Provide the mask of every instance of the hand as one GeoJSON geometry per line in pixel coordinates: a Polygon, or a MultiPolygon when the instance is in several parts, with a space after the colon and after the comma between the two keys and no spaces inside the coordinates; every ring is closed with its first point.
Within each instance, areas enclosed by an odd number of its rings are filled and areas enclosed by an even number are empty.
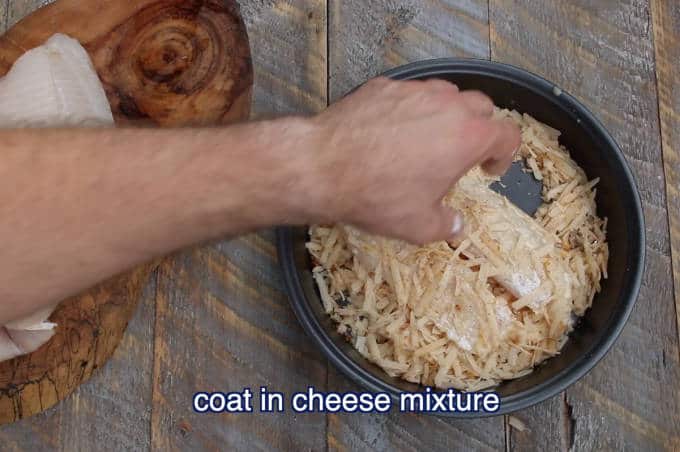
{"type": "Polygon", "coordinates": [[[395,81],[378,77],[311,120],[319,135],[313,160],[317,176],[317,188],[323,196],[317,197],[319,216],[327,220],[350,223],[370,232],[394,237],[421,244],[451,238],[462,230],[462,216],[442,204],[442,199],[459,178],[478,163],[488,172],[501,174],[508,168],[520,143],[520,130],[509,122],[492,119],[493,102],[479,91],[459,91],[454,84],[441,80],[415,81],[395,81]]]}

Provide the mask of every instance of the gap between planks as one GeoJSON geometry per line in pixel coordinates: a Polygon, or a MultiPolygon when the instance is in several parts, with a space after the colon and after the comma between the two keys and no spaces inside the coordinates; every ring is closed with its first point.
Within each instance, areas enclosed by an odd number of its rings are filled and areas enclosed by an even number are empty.
{"type": "Polygon", "coordinates": [[[654,44],[659,123],[665,180],[666,200],[671,248],[671,264],[673,275],[674,294],[676,317],[676,331],[680,342],[680,149],[673,147],[679,145],[680,111],[674,111],[673,94],[680,96],[680,78],[677,74],[680,69],[680,64],[677,59],[680,55],[680,32],[674,34],[673,30],[680,26],[680,6],[674,6],[666,0],[651,0],[650,6],[651,10],[654,44]]]}
{"type": "Polygon", "coordinates": [[[156,379],[160,372],[160,362],[157,356],[157,347],[160,340],[157,336],[159,313],[159,301],[162,267],[166,258],[155,268],[153,276],[155,280],[155,285],[153,297],[154,303],[152,336],[151,338],[153,342],[152,347],[152,366],[150,388],[151,394],[150,401],[151,405],[149,408],[151,411],[149,418],[149,433],[148,440],[149,450],[153,450],[155,426],[161,423],[158,418],[159,414],[156,409],[156,398],[160,396],[157,392],[156,387],[156,379]]]}
{"type": "MultiPolygon", "coordinates": [[[[507,414],[503,416],[504,435],[505,447],[505,452],[511,452],[512,448],[512,439],[510,422],[510,415],[507,414]]],[[[488,39],[488,59],[493,62],[492,53],[492,41],[491,18],[491,0],[487,0],[487,17],[488,39]]]]}

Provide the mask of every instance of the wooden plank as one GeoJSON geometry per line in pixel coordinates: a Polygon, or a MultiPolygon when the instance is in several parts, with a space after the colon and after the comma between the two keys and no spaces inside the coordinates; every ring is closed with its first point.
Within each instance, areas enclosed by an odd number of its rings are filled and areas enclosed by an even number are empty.
{"type": "Polygon", "coordinates": [[[663,0],[653,0],[652,5],[656,63],[656,74],[658,90],[659,110],[662,146],[666,181],[666,191],[669,219],[674,280],[676,309],[678,332],[680,336],[680,3],[663,0]]]}
{"type": "Polygon", "coordinates": [[[327,33],[325,0],[295,0],[291,1],[269,0],[240,1],[242,13],[248,29],[255,67],[255,79],[253,117],[258,118],[277,116],[283,114],[295,114],[321,111],[327,105],[327,94],[326,75],[327,71],[326,46],[327,33]]]}
{"type": "MultiPolygon", "coordinates": [[[[336,414],[328,415],[328,451],[363,451],[367,452],[378,451],[440,451],[451,450],[453,444],[456,450],[468,450],[483,451],[502,450],[505,443],[503,417],[499,417],[471,420],[456,420],[422,414],[399,413],[394,407],[389,414],[336,414]]],[[[329,390],[339,392],[360,391],[362,390],[333,368],[329,368],[328,384],[329,390]]]]}
{"type": "Polygon", "coordinates": [[[488,2],[484,0],[457,1],[453,0],[383,0],[367,2],[360,0],[329,0],[329,84],[331,100],[335,100],[359,84],[389,68],[409,62],[430,58],[460,56],[484,58],[489,57],[488,32],[488,2]]]}
{"type": "Polygon", "coordinates": [[[34,451],[103,450],[148,450],[150,442],[151,390],[153,363],[153,332],[155,308],[156,277],[146,286],[136,314],[131,321],[119,346],[110,360],[86,383],[77,388],[65,401],[43,413],[16,423],[0,427],[0,442],[3,450],[16,451],[30,450],[34,451]]]}
{"type": "Polygon", "coordinates": [[[308,341],[290,310],[275,266],[271,236],[251,236],[243,239],[183,253],[162,266],[157,303],[152,430],[152,447],[161,450],[188,448],[195,449],[319,450],[325,447],[325,418],[320,414],[295,416],[280,414],[202,415],[192,412],[192,395],[198,391],[240,391],[247,387],[257,393],[260,387],[291,394],[310,384],[318,388],[325,388],[326,371],[325,362],[308,341]]]}
{"type": "MultiPolygon", "coordinates": [[[[289,306],[277,264],[273,233],[267,232],[183,253],[162,267],[157,308],[155,376],[152,423],[152,447],[156,449],[301,450],[324,450],[326,446],[326,418],[320,414],[294,415],[290,414],[198,415],[191,410],[192,395],[197,391],[232,391],[263,386],[289,395],[310,385],[322,390],[326,388],[326,362],[303,332],[289,306]]],[[[254,117],[261,117],[290,112],[315,112],[326,106],[326,6],[324,0],[296,0],[290,1],[257,0],[241,3],[250,36],[255,68],[254,117]]]]}
{"type": "MultiPolygon", "coordinates": [[[[392,67],[413,61],[438,57],[461,56],[487,58],[489,54],[488,33],[488,2],[481,0],[468,1],[432,0],[422,1],[408,0],[390,1],[330,0],[329,5],[329,91],[331,100],[337,99],[348,91],[372,77],[392,67]]],[[[498,450],[504,448],[505,440],[503,417],[471,421],[454,420],[422,415],[402,414],[394,411],[388,415],[372,414],[361,415],[341,414],[328,416],[328,445],[330,450],[446,450],[453,444],[464,450],[498,450]]],[[[329,369],[329,390],[338,391],[361,390],[334,369],[329,369]]]]}
{"type": "Polygon", "coordinates": [[[491,0],[491,55],[493,59],[522,66],[555,82],[582,100],[608,127],[624,150],[638,180],[647,221],[648,261],[640,297],[627,327],[613,350],[588,376],[568,391],[559,410],[552,401],[518,416],[552,421],[529,426],[533,430],[523,435],[511,434],[512,448],[517,450],[540,449],[545,442],[573,446],[578,450],[620,449],[624,446],[642,450],[679,448],[680,407],[677,395],[680,390],[680,370],[671,277],[669,273],[670,256],[655,84],[653,44],[649,5],[647,1],[592,2],[581,0],[570,2],[545,2],[538,0],[491,0]]]}
{"type": "Polygon", "coordinates": [[[573,426],[571,417],[569,412],[570,406],[566,400],[566,393],[552,398],[536,406],[508,416],[507,430],[508,450],[526,451],[533,450],[541,451],[545,449],[544,444],[550,444],[554,446],[549,450],[557,450],[568,451],[572,441],[573,426]],[[523,426],[524,430],[511,426],[517,421],[510,421],[510,417],[514,417],[523,426]]]}

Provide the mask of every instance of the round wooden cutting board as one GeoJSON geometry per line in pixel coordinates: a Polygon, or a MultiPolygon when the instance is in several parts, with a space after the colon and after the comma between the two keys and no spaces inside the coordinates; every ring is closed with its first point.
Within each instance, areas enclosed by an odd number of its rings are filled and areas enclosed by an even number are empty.
{"type": "MultiPolygon", "coordinates": [[[[0,77],[7,72],[15,60],[27,50],[40,45],[56,32],[64,33],[79,40],[87,50],[104,85],[117,125],[171,127],[221,124],[248,119],[253,79],[248,37],[235,0],[58,0],[25,18],[0,38],[0,77]]],[[[148,264],[123,275],[115,277],[82,295],[62,302],[49,319],[57,325],[56,334],[49,342],[32,354],[0,363],[0,424],[12,422],[45,410],[67,396],[109,358],[120,341],[154,265],[148,264]]]]}

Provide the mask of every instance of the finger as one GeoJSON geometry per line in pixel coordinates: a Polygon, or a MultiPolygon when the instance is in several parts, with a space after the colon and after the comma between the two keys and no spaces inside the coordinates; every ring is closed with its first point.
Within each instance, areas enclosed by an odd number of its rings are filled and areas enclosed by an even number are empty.
{"type": "Polygon", "coordinates": [[[505,158],[501,159],[490,159],[485,162],[482,166],[483,170],[489,174],[494,175],[500,176],[506,173],[514,160],[514,156],[511,154],[505,158]]]}
{"type": "Polygon", "coordinates": [[[420,245],[446,240],[459,239],[463,232],[463,217],[460,213],[445,205],[438,203],[431,212],[423,217],[419,218],[408,240],[420,245]]]}
{"type": "Polygon", "coordinates": [[[482,169],[491,174],[500,175],[505,173],[513,161],[516,153],[521,145],[521,133],[518,126],[506,120],[494,120],[489,122],[491,123],[490,132],[492,137],[488,145],[486,153],[486,158],[482,165],[482,169]]]}
{"type": "Polygon", "coordinates": [[[403,89],[409,91],[425,92],[430,94],[441,93],[457,94],[459,91],[457,85],[442,79],[433,78],[422,80],[419,79],[398,81],[393,82],[403,89]]]}
{"type": "Polygon", "coordinates": [[[442,79],[432,78],[433,79],[428,79],[424,82],[429,87],[434,90],[454,93],[458,93],[459,89],[457,85],[451,82],[442,79]]]}
{"type": "Polygon", "coordinates": [[[494,110],[494,105],[492,100],[485,94],[479,91],[462,91],[459,96],[460,101],[463,102],[471,113],[476,116],[487,117],[491,117],[494,110]]]}

